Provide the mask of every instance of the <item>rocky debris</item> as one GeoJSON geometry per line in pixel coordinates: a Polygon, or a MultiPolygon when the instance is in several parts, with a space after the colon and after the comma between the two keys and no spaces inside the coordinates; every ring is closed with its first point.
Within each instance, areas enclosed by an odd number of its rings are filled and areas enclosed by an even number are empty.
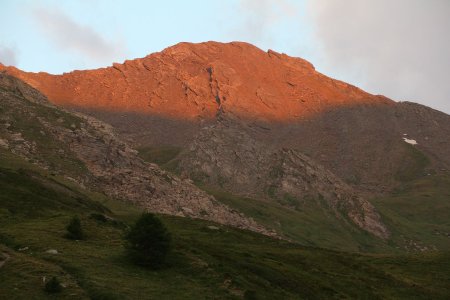
{"type": "Polygon", "coordinates": [[[361,197],[349,186],[329,171],[305,155],[295,150],[289,149],[273,149],[266,147],[251,137],[248,133],[251,128],[235,119],[230,119],[223,117],[215,124],[204,128],[198,135],[187,151],[180,156],[179,168],[184,175],[214,186],[230,191],[238,195],[257,198],[288,199],[287,205],[293,206],[300,205],[307,201],[325,201],[330,209],[334,210],[337,217],[342,216],[341,212],[359,227],[381,238],[387,238],[389,233],[375,209],[370,203],[361,197]]]}
{"type": "Polygon", "coordinates": [[[450,238],[450,232],[441,231],[436,229],[434,229],[434,234],[437,235],[442,235],[442,236],[450,238]]]}
{"type": "Polygon", "coordinates": [[[58,138],[69,146],[70,150],[85,164],[94,177],[94,184],[108,195],[116,198],[125,199],[154,212],[196,218],[200,218],[234,226],[240,228],[252,230],[270,235],[275,235],[275,233],[267,230],[252,220],[220,203],[211,196],[200,190],[190,182],[182,180],[172,174],[162,170],[156,165],[146,163],[137,157],[137,152],[121,141],[114,135],[111,127],[92,118],[85,118],[88,130],[79,129],[75,130],[62,130],[58,132],[58,138]]]}
{"type": "Polygon", "coordinates": [[[422,252],[437,251],[437,247],[434,245],[424,245],[423,241],[411,239],[406,237],[402,235],[403,243],[403,249],[408,252],[422,252]]]}
{"type": "Polygon", "coordinates": [[[0,147],[2,147],[8,149],[9,147],[9,143],[8,141],[4,139],[0,139],[0,147]]]}
{"type": "Polygon", "coordinates": [[[33,161],[42,167],[77,182],[81,185],[104,193],[112,197],[132,202],[150,211],[173,215],[204,219],[262,233],[268,235],[277,235],[272,231],[268,230],[258,224],[252,219],[222,204],[187,180],[183,180],[161,169],[156,165],[146,163],[137,156],[137,152],[122,141],[116,136],[111,126],[93,118],[78,113],[74,113],[45,104],[42,99],[32,103],[45,106],[48,110],[44,113],[40,114],[39,106],[30,105],[29,100],[23,97],[22,94],[31,95],[19,80],[0,73],[0,86],[3,90],[0,98],[4,108],[8,110],[8,114],[0,115],[2,119],[17,115],[33,121],[31,130],[41,136],[45,133],[47,143],[53,143],[54,152],[43,154],[47,149],[49,145],[44,142],[36,143],[34,134],[24,134],[20,126],[11,126],[7,128],[0,128],[0,136],[3,141],[10,146],[10,151],[23,157],[29,161],[33,161]],[[56,157],[64,162],[71,161],[78,164],[77,168],[70,164],[72,170],[61,168],[55,168],[52,160],[56,157]],[[17,95],[14,81],[20,86],[22,92],[17,95]],[[2,82],[9,83],[2,86],[2,82]],[[50,119],[49,115],[55,116],[50,119]]]}

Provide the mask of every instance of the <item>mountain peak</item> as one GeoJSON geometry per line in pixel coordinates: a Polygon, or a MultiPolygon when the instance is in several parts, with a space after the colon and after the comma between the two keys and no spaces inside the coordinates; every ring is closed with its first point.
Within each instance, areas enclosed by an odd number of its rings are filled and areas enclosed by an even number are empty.
{"type": "Polygon", "coordinates": [[[142,58],[126,61],[122,64],[115,63],[110,67],[95,70],[75,71],[59,75],[52,75],[45,73],[27,73],[11,67],[0,67],[9,73],[22,79],[41,91],[54,103],[65,106],[116,112],[134,112],[181,119],[210,119],[221,113],[233,114],[245,118],[281,121],[293,121],[338,106],[365,103],[392,103],[388,99],[367,93],[351,85],[325,76],[315,70],[313,65],[305,60],[270,50],[266,52],[250,44],[243,42],[223,43],[210,41],[202,43],[180,43],[142,58]]]}

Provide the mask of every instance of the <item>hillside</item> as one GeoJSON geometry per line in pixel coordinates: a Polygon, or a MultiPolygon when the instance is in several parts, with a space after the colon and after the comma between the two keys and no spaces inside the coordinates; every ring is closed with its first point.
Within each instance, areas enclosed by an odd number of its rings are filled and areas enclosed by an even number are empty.
{"type": "Polygon", "coordinates": [[[307,61],[271,51],[264,52],[246,43],[208,43],[198,44],[182,43],[146,57],[99,70],[77,71],[61,75],[25,72],[0,64],[0,299],[48,299],[43,282],[54,276],[61,280],[64,289],[58,298],[97,299],[199,299],[300,299],[448,299],[450,275],[450,116],[413,103],[397,103],[319,74],[307,61]],[[155,212],[168,228],[173,238],[174,248],[164,269],[150,270],[134,265],[124,254],[124,235],[143,211],[155,212]],[[74,215],[80,217],[87,238],[81,242],[64,238],[66,226],[74,215]]]}
{"type": "Polygon", "coordinates": [[[447,299],[450,292],[448,285],[450,262],[448,253],[436,253],[397,256],[389,255],[360,255],[303,246],[265,237],[261,235],[205,221],[177,217],[161,216],[174,238],[174,250],[169,259],[169,266],[161,270],[149,270],[133,265],[125,256],[122,237],[127,228],[139,215],[140,209],[108,198],[101,194],[88,192],[76,184],[56,178],[49,173],[17,157],[17,167],[20,161],[21,169],[11,168],[9,159],[0,156],[0,257],[0,299],[48,299],[48,295],[43,291],[43,278],[59,277],[64,287],[58,299],[135,299],[143,298],[180,299],[216,298],[221,299],[320,299],[362,298],[389,299],[447,299]],[[73,215],[79,215],[88,239],[82,241],[74,241],[64,238],[65,227],[73,215]]]}
{"type": "MultiPolygon", "coordinates": [[[[3,66],[4,72],[21,78],[48,96],[49,101],[94,116],[112,125],[99,122],[109,131],[119,134],[112,139],[109,132],[101,143],[86,138],[73,149],[96,178],[108,195],[141,203],[143,193],[149,197],[142,205],[153,211],[204,218],[272,234],[310,245],[344,249],[351,251],[394,251],[405,248],[412,241],[424,245],[422,249],[448,249],[449,241],[441,238],[449,231],[448,224],[432,220],[413,234],[405,222],[392,222],[380,210],[389,214],[394,202],[389,202],[398,190],[406,191],[417,183],[426,180],[445,183],[449,175],[450,163],[450,116],[414,103],[395,102],[384,97],[371,95],[355,87],[329,78],[319,73],[307,61],[271,51],[264,52],[249,44],[208,42],[199,44],[182,43],[145,57],[98,70],[76,71],[60,75],[29,73],[3,66]],[[217,211],[214,207],[220,203],[232,207],[233,212],[217,211]],[[155,182],[143,169],[150,168],[160,187],[153,190],[155,182]],[[245,213],[260,224],[252,223],[239,213],[245,213]],[[105,149],[98,152],[86,151],[85,144],[90,148],[105,149]],[[165,172],[152,163],[149,168],[141,159],[158,164],[165,172]],[[120,142],[110,151],[109,140],[120,142]],[[128,167],[130,163],[135,165],[132,177],[128,167]],[[111,154],[105,158],[102,153],[106,150],[111,154]],[[405,141],[415,141],[413,146],[405,141]],[[435,230],[444,234],[436,236],[435,230]]],[[[436,186],[427,191],[435,195],[439,190],[438,206],[448,214],[447,187],[436,186]]],[[[427,198],[414,194],[418,211],[428,206],[427,198]]]]}
{"type": "MultiPolygon", "coordinates": [[[[111,127],[99,121],[80,114],[74,114],[51,105],[39,92],[13,77],[0,73],[0,96],[2,106],[0,112],[0,151],[6,155],[17,155],[36,166],[49,171],[54,176],[58,176],[79,184],[90,190],[103,193],[111,197],[137,204],[151,211],[181,216],[187,216],[207,219],[270,234],[267,230],[246,217],[218,202],[211,196],[200,190],[188,180],[183,180],[174,175],[162,170],[156,165],[146,163],[137,156],[137,152],[116,137],[111,127]]],[[[16,159],[11,158],[11,166],[16,166],[16,159]]]]}

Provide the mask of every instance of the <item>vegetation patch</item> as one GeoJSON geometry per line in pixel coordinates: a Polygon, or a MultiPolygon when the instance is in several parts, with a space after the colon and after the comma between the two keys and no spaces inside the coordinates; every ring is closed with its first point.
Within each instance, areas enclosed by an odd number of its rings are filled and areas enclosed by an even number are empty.
{"type": "Polygon", "coordinates": [[[126,236],[126,248],[130,257],[136,264],[152,268],[161,268],[165,264],[167,256],[171,249],[171,236],[167,229],[161,221],[161,220],[154,215],[149,213],[144,213],[130,229],[126,236]]]}
{"type": "Polygon", "coordinates": [[[180,147],[172,146],[163,146],[159,147],[142,147],[137,149],[139,155],[143,160],[160,165],[166,164],[173,159],[180,153],[181,149],[180,147]]]}
{"type": "Polygon", "coordinates": [[[395,175],[395,179],[401,182],[407,182],[425,176],[425,168],[429,165],[429,161],[428,157],[421,152],[417,147],[406,143],[403,143],[404,150],[405,154],[401,162],[399,169],[395,175]]]}

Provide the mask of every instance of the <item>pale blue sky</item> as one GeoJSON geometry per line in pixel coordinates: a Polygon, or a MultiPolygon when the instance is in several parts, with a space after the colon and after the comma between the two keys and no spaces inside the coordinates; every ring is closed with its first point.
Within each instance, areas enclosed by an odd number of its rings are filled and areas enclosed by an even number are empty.
{"type": "Polygon", "coordinates": [[[356,85],[374,94],[383,94],[396,100],[408,100],[421,103],[450,113],[450,85],[447,80],[450,67],[450,1],[446,0],[232,0],[167,0],[163,1],[113,0],[0,0],[0,62],[6,65],[14,65],[26,71],[60,73],[78,69],[98,68],[149,54],[183,41],[200,42],[211,40],[226,42],[236,40],[249,42],[265,50],[271,49],[307,59],[320,71],[327,75],[356,85]]]}
{"type": "MultiPolygon", "coordinates": [[[[45,71],[53,73],[66,72],[75,69],[94,68],[129,59],[144,56],[182,41],[197,42],[212,40],[224,42],[238,40],[247,41],[267,50],[268,48],[297,55],[302,45],[307,49],[311,38],[307,24],[299,28],[298,23],[302,15],[304,1],[286,1],[287,9],[294,8],[293,14],[286,16],[284,11],[270,11],[263,7],[261,22],[251,9],[253,4],[247,6],[238,0],[217,1],[195,0],[162,1],[74,0],[57,1],[53,0],[0,0],[2,13],[0,20],[0,46],[5,46],[14,50],[16,67],[29,71],[45,71]],[[91,57],[86,51],[82,51],[75,45],[58,41],[61,37],[55,37],[45,25],[47,19],[54,19],[50,26],[67,27],[65,32],[56,33],[61,35],[74,36],[72,30],[89,28],[105,41],[110,50],[101,57],[91,57]],[[270,22],[270,26],[259,26],[262,21],[270,22]],[[80,26],[74,28],[71,24],[80,26]],[[69,24],[60,24],[69,21],[69,24]],[[261,30],[268,32],[257,32],[261,30]]],[[[78,43],[90,43],[81,39],[78,43]]]]}

